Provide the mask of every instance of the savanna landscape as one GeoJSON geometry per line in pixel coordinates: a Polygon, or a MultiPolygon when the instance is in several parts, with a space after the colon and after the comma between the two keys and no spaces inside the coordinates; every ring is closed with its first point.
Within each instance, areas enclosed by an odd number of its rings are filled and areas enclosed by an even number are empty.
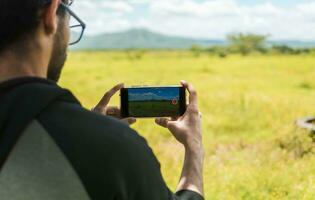
{"type": "MultiPolygon", "coordinates": [[[[311,52],[294,55],[281,54],[221,55],[216,55],[205,53],[196,53],[186,50],[166,50],[152,51],[132,51],[71,51],[60,84],[64,87],[72,90],[85,107],[89,109],[97,104],[106,91],[116,84],[122,82],[127,86],[136,85],[171,85],[178,84],[180,80],[186,80],[194,84],[198,92],[200,110],[203,114],[203,127],[204,147],[206,152],[204,173],[205,177],[205,194],[207,200],[234,200],[238,199],[271,200],[282,199],[295,200],[299,199],[310,200],[315,199],[315,138],[307,131],[297,128],[295,121],[302,117],[315,115],[315,54],[311,52]]],[[[164,178],[171,189],[175,190],[181,172],[183,157],[183,147],[170,135],[169,131],[155,125],[153,119],[141,119],[131,127],[138,131],[140,135],[146,138],[161,163],[161,168],[164,178]]],[[[112,101],[110,105],[119,105],[119,97],[117,94],[112,101]]]]}
{"type": "Polygon", "coordinates": [[[156,116],[178,116],[179,110],[179,105],[173,105],[171,101],[170,100],[166,100],[164,101],[130,101],[129,104],[129,115],[132,116],[139,116],[143,118],[145,117],[156,116]]]}

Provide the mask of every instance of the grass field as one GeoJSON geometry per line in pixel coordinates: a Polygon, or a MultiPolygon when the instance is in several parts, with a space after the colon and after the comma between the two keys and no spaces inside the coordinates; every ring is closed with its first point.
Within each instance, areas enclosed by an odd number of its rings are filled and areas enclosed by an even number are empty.
{"type": "MultiPolygon", "coordinates": [[[[199,92],[200,108],[203,114],[203,125],[204,143],[206,151],[205,170],[205,192],[208,200],[231,200],[246,199],[261,200],[284,199],[294,200],[305,199],[310,200],[315,199],[315,151],[313,140],[305,131],[297,129],[294,122],[300,117],[315,115],[315,55],[286,56],[282,55],[254,55],[246,57],[236,56],[231,56],[224,58],[206,55],[195,57],[190,52],[170,51],[166,52],[148,52],[136,58],[130,57],[130,52],[75,52],[71,53],[60,84],[72,90],[75,94],[87,108],[94,106],[106,91],[119,82],[123,82],[127,85],[159,85],[176,84],[183,79],[193,83],[199,92]]],[[[183,157],[183,148],[170,135],[168,131],[154,125],[153,119],[139,121],[133,128],[147,139],[161,163],[164,177],[171,189],[175,190],[180,174],[183,157]]],[[[118,94],[113,100],[112,105],[119,105],[118,94]]]]}
{"type": "Polygon", "coordinates": [[[132,116],[139,117],[162,116],[176,116],[180,113],[179,108],[179,104],[174,106],[170,101],[130,101],[129,104],[129,114],[132,116]]]}

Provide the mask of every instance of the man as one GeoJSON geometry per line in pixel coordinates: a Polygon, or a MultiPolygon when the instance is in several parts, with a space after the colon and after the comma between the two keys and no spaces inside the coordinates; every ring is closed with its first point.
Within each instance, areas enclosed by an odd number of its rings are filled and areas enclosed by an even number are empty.
{"type": "MultiPolygon", "coordinates": [[[[0,168],[0,198],[6,200],[49,200],[53,199],[64,200],[108,199],[113,200],[170,200],[175,199],[196,200],[203,199],[203,153],[201,127],[201,117],[198,111],[197,98],[196,92],[192,85],[184,81],[180,82],[190,93],[190,100],[186,114],[174,121],[166,118],[156,119],[156,123],[169,129],[178,141],[185,146],[185,160],[179,184],[175,194],[170,191],[163,180],[160,170],[160,165],[144,139],[122,122],[106,115],[110,113],[118,117],[119,109],[107,106],[110,99],[123,85],[118,85],[108,92],[92,112],[84,109],[70,92],[56,85],[66,58],[66,51],[70,39],[69,20],[73,16],[84,30],[84,24],[69,8],[71,2],[56,0],[0,0],[0,7],[0,168]]],[[[125,122],[133,123],[135,119],[124,119],[125,122]]],[[[80,38],[72,43],[78,42],[82,35],[81,32],[80,38]]]]}

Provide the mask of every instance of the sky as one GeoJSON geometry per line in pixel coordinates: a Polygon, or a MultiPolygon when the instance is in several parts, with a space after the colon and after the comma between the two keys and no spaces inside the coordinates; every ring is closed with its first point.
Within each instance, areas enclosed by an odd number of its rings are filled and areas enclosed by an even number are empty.
{"type": "Polygon", "coordinates": [[[212,39],[224,39],[227,34],[236,33],[252,33],[268,35],[271,39],[284,40],[288,39],[293,40],[303,40],[310,41],[315,40],[315,0],[76,0],[72,6],[73,11],[79,15],[87,25],[87,34],[90,35],[105,33],[119,32],[134,28],[143,28],[169,35],[197,38],[212,39]]]}
{"type": "Polygon", "coordinates": [[[169,88],[166,90],[155,90],[143,88],[139,89],[129,89],[129,95],[128,93],[129,99],[130,101],[149,100],[153,99],[151,98],[158,100],[164,99],[165,100],[172,100],[175,96],[178,100],[179,98],[179,92],[178,88],[169,88]]]}

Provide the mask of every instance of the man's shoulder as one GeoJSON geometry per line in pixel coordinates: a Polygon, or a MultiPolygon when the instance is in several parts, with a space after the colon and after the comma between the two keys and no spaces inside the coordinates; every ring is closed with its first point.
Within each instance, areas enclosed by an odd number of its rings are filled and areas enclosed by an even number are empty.
{"type": "Polygon", "coordinates": [[[38,118],[38,120],[43,126],[62,148],[73,148],[74,151],[81,154],[81,151],[89,152],[89,156],[93,155],[97,160],[97,157],[105,157],[109,160],[115,160],[115,156],[120,157],[122,156],[126,158],[121,162],[123,163],[128,162],[129,158],[137,158],[150,157],[152,156],[150,147],[148,146],[147,141],[134,130],[124,123],[120,122],[119,120],[96,113],[90,111],[77,104],[64,102],[60,102],[45,110],[38,118]]]}
{"type": "MultiPolygon", "coordinates": [[[[92,112],[75,103],[61,101],[56,103],[45,110],[38,118],[38,120],[52,137],[58,142],[67,146],[71,145],[80,146],[76,151],[84,151],[99,157],[105,157],[111,159],[115,156],[125,156],[124,162],[128,162],[129,159],[142,159],[145,157],[150,160],[153,154],[151,148],[148,146],[147,141],[134,130],[124,123],[114,118],[92,112]]],[[[154,156],[154,161],[156,161],[154,156]]]]}
{"type": "Polygon", "coordinates": [[[141,183],[151,183],[150,188],[159,185],[158,193],[166,195],[166,188],[160,172],[160,166],[152,151],[145,140],[133,130],[123,123],[118,120],[89,111],[76,104],[64,102],[59,102],[45,110],[37,119],[41,124],[52,137],[70,161],[90,193],[96,199],[111,194],[121,194],[122,191],[138,192],[144,187],[141,183]]]}
{"type": "Polygon", "coordinates": [[[80,105],[72,102],[59,101],[55,103],[48,108],[40,114],[39,119],[40,122],[49,129],[51,125],[56,129],[74,132],[77,134],[86,134],[90,135],[97,134],[98,136],[119,137],[125,138],[131,135],[136,132],[130,128],[125,124],[114,118],[106,116],[90,111],[86,109],[80,105]]]}

